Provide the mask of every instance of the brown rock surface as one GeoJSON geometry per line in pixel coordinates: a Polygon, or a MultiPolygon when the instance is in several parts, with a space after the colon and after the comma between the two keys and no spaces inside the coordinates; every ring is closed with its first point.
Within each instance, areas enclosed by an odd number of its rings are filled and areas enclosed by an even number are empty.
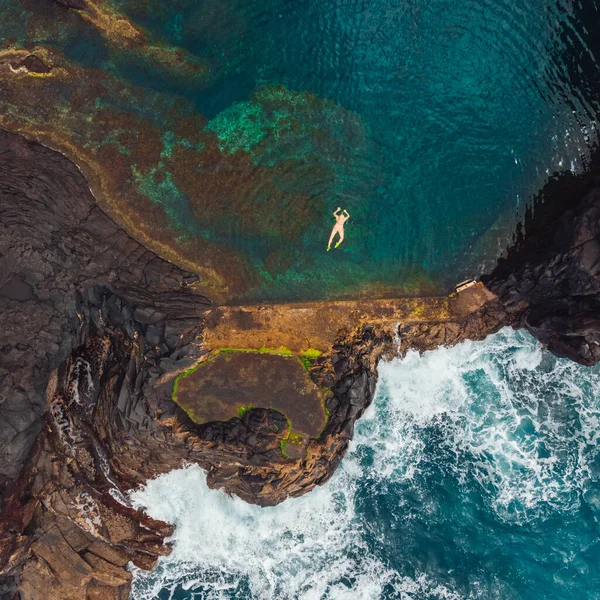
{"type": "Polygon", "coordinates": [[[318,437],[326,423],[322,393],[309,376],[301,360],[297,357],[269,353],[235,352],[227,351],[205,360],[194,372],[178,379],[177,389],[172,398],[183,408],[193,421],[199,424],[215,421],[226,421],[251,408],[266,407],[278,411],[289,420],[287,427],[305,438],[318,437]]]}
{"type": "MultiPolygon", "coordinates": [[[[193,461],[207,470],[207,482],[259,505],[272,505],[307,492],[329,479],[345,454],[356,423],[374,397],[379,359],[414,348],[423,351],[469,339],[481,339],[505,325],[525,325],[554,351],[589,364],[600,358],[597,314],[600,193],[592,191],[561,214],[560,227],[548,244],[531,234],[488,279],[489,291],[480,284],[450,298],[224,307],[211,308],[208,300],[193,289],[198,276],[175,267],[143,247],[98,208],[83,176],[71,162],[59,154],[16,135],[0,131],[0,511],[0,598],[51,598],[127,598],[130,586],[129,561],[148,570],[169,548],[162,543],[172,528],[148,518],[128,505],[127,491],[154,476],[193,461]],[[226,348],[282,350],[313,357],[305,366],[298,358],[249,353],[230,361],[235,385],[245,392],[243,405],[254,407],[228,420],[191,419],[171,398],[175,380],[213,352],[226,348]],[[281,361],[297,370],[285,377],[325,402],[327,420],[320,414],[302,424],[302,444],[290,444],[287,414],[302,397],[289,386],[275,385],[265,392],[281,361]],[[252,384],[262,368],[269,376],[252,384]]],[[[206,380],[188,391],[200,411],[208,389],[206,380]]],[[[223,397],[223,381],[214,382],[223,402],[237,407],[234,388],[223,397]]]]}
{"type": "MultiPolygon", "coordinates": [[[[243,306],[217,306],[206,315],[205,345],[209,348],[246,348],[259,349],[264,346],[275,349],[282,346],[298,354],[311,348],[328,353],[341,331],[349,333],[366,325],[387,328],[392,334],[396,324],[401,321],[424,322],[435,320],[456,320],[465,310],[450,298],[437,297],[433,298],[377,299],[370,300],[247,305],[243,306]]],[[[478,293],[483,294],[482,288],[478,288],[478,293]]],[[[481,297],[480,302],[488,298],[481,297]]]]}

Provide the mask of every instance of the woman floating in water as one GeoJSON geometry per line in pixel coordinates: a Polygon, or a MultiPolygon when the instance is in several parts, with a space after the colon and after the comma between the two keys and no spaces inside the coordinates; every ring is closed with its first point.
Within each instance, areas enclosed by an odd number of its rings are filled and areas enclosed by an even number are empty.
{"type": "Polygon", "coordinates": [[[335,249],[341,244],[344,239],[344,225],[346,221],[350,218],[350,215],[345,208],[342,214],[337,214],[341,211],[341,207],[338,207],[336,211],[333,214],[336,220],[336,222],[332,230],[329,240],[328,244],[327,251],[329,251],[332,242],[337,232],[339,239],[335,245],[335,249]]]}

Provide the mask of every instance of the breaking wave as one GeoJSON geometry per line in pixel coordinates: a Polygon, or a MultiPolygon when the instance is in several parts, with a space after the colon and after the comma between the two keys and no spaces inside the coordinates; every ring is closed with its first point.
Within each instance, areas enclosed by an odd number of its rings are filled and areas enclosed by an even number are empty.
{"type": "Polygon", "coordinates": [[[406,357],[381,364],[378,391],[372,407],[358,424],[355,441],[331,482],[299,499],[289,500],[276,507],[262,509],[208,488],[202,470],[194,465],[157,478],[132,495],[132,501],[154,517],[176,524],[173,554],[161,560],[153,573],[135,572],[133,597],[137,600],[162,599],[386,599],[419,600],[442,599],[595,598],[593,590],[600,590],[598,533],[600,456],[597,447],[600,413],[600,371],[554,358],[527,334],[506,329],[482,342],[471,342],[422,354],[409,353],[406,357]]]}

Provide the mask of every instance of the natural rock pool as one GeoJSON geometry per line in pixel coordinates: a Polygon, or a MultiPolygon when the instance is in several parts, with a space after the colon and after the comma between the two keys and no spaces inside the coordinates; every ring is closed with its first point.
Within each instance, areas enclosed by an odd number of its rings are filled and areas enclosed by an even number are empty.
{"type": "Polygon", "coordinates": [[[600,587],[600,456],[598,452],[600,373],[549,353],[597,364],[600,350],[598,188],[593,169],[569,192],[570,173],[582,173],[596,159],[600,45],[600,0],[172,0],[55,0],[0,0],[0,110],[2,249],[6,279],[0,287],[7,342],[0,344],[4,456],[3,493],[11,495],[2,550],[12,584],[56,597],[128,595],[133,571],[132,600],[200,599],[597,600],[600,587]],[[547,221],[526,220],[533,243],[489,274],[540,189],[561,171],[563,210],[547,221]],[[350,212],[342,246],[325,251],[337,206],[350,212]],[[341,464],[355,424],[375,390],[375,365],[384,346],[377,394],[341,464]],[[455,282],[488,273],[468,295],[447,297],[455,282]],[[150,516],[174,524],[173,553],[162,543],[172,530],[132,509],[126,497],[150,516]],[[527,328],[536,336],[506,328],[482,341],[456,342],[498,331],[503,323],[527,328]],[[240,499],[273,504],[324,483],[309,493],[265,509],[240,499]],[[438,295],[394,304],[393,297],[438,295]],[[355,300],[304,305],[301,300],[355,300]],[[290,337],[292,351],[277,336],[290,337]]]}
{"type": "MultiPolygon", "coordinates": [[[[465,277],[479,275],[506,246],[527,203],[554,171],[585,168],[589,145],[596,139],[598,14],[597,2],[489,0],[383,0],[335,2],[266,0],[173,1],[120,0],[84,16],[55,5],[34,17],[11,6],[1,30],[64,52],[71,69],[94,69],[92,78],[45,79],[44,93],[57,98],[57,115],[27,116],[29,129],[53,124],[87,161],[96,160],[119,176],[119,193],[105,192],[129,227],[168,246],[175,255],[212,269],[227,300],[296,300],[440,293],[465,277]],[[338,205],[350,212],[345,241],[338,249],[324,252],[338,205]],[[131,34],[131,23],[143,34],[131,34]]],[[[2,107],[20,123],[20,103],[9,97],[2,107]]]]}

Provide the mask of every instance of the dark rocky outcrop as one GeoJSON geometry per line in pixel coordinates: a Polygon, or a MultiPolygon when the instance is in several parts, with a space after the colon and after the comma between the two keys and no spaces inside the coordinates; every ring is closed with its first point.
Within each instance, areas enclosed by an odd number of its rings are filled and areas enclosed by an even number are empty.
{"type": "Polygon", "coordinates": [[[4,496],[20,470],[26,455],[39,431],[47,407],[45,396],[50,373],[62,363],[73,349],[85,342],[92,328],[113,317],[131,335],[136,322],[144,333],[158,344],[174,347],[181,332],[199,326],[199,320],[209,303],[207,299],[194,293],[188,286],[198,278],[180,270],[147,250],[130,237],[98,208],[83,177],[74,164],[57,153],[15,135],[0,131],[0,332],[0,492],[4,496]],[[132,314],[127,313],[119,294],[129,297],[132,314]],[[109,287],[116,295],[104,294],[101,286],[109,287]]]}
{"type": "Polygon", "coordinates": [[[485,281],[488,290],[478,285],[451,303],[451,311],[426,320],[406,318],[397,331],[364,325],[340,333],[331,351],[310,362],[310,378],[326,395],[328,422],[319,436],[310,440],[296,458],[280,452],[287,419],[279,411],[257,407],[225,422],[196,424],[170,399],[175,377],[199,362],[207,352],[203,344],[208,299],[195,290],[196,276],[172,265],[135,241],[98,207],[78,167],[59,154],[16,135],[0,132],[0,502],[0,598],[120,599],[128,597],[131,576],[125,567],[130,561],[142,568],[151,568],[159,556],[170,551],[162,542],[171,530],[166,524],[153,521],[129,505],[126,492],[149,478],[192,461],[206,469],[208,483],[259,505],[271,505],[305,493],[329,479],[347,451],[357,421],[374,398],[379,358],[482,338],[506,325],[527,328],[555,353],[591,365],[600,358],[599,282],[600,262],[600,182],[595,177],[561,180],[557,194],[568,202],[547,203],[525,221],[525,234],[485,281]]]}
{"type": "Polygon", "coordinates": [[[10,63],[13,70],[23,69],[31,73],[44,74],[50,73],[51,69],[41,58],[33,54],[15,60],[10,63]]]}
{"type": "Polygon", "coordinates": [[[127,597],[129,576],[123,566],[130,560],[149,567],[163,551],[164,523],[152,529],[141,515],[120,505],[107,493],[106,480],[98,485],[98,473],[109,472],[103,443],[93,446],[102,434],[89,428],[98,407],[106,397],[117,402],[118,414],[110,413],[117,432],[126,438],[130,430],[149,424],[148,409],[141,392],[145,382],[164,371],[185,368],[197,359],[200,318],[209,303],[189,287],[197,278],[169,264],[133,240],[98,208],[83,177],[74,164],[58,154],[16,135],[0,131],[0,407],[0,491],[2,518],[0,525],[0,563],[5,566],[5,587],[18,580],[23,597],[122,597],[127,597]],[[97,518],[98,505],[115,517],[104,520],[113,523],[120,533],[92,535],[84,527],[97,518]],[[80,455],[68,453],[69,443],[85,443],[80,455]],[[68,511],[80,506],[77,519],[68,511]],[[79,431],[74,431],[77,419],[81,420],[79,431]],[[104,501],[98,504],[97,494],[103,494],[104,501]],[[49,391],[49,380],[57,395],[49,391]]]}
{"type": "Polygon", "coordinates": [[[596,164],[586,174],[577,176],[569,172],[553,177],[542,191],[526,217],[524,226],[515,245],[490,275],[482,278],[486,286],[498,296],[515,326],[525,328],[557,355],[568,358],[585,365],[595,365],[600,359],[600,178],[596,164]]]}

